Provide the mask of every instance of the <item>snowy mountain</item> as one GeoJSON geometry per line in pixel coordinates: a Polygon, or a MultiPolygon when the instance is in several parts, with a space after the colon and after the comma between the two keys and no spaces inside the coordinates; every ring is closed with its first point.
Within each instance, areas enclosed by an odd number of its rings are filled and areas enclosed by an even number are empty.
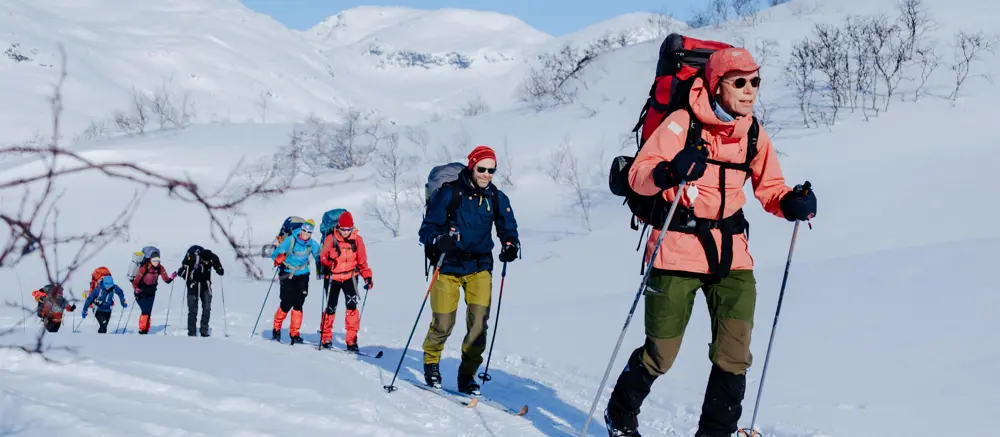
{"type": "Polygon", "coordinates": [[[313,113],[333,120],[349,108],[377,114],[397,123],[414,123],[512,107],[516,102],[511,93],[523,79],[525,62],[554,41],[574,41],[584,46],[601,37],[624,35],[629,44],[649,39],[640,14],[623,16],[558,39],[534,29],[515,18],[495,13],[456,9],[424,10],[396,7],[364,7],[345,10],[305,32],[291,31],[267,16],[250,11],[237,0],[175,0],[152,3],[53,0],[46,2],[18,0],[0,5],[0,24],[7,30],[0,41],[6,56],[0,59],[4,93],[13,101],[30,102],[25,110],[0,122],[1,141],[16,141],[36,136],[49,127],[36,115],[49,111],[44,100],[58,79],[60,63],[59,43],[66,49],[68,74],[65,90],[65,130],[75,136],[89,127],[99,133],[116,130],[115,112],[129,112],[137,96],[166,97],[182,106],[192,122],[225,122],[298,121],[313,113]],[[393,95],[393,104],[370,96],[393,95]]]}
{"type": "MultiPolygon", "coordinates": [[[[79,296],[95,267],[105,265],[123,277],[131,253],[149,243],[160,247],[165,267],[175,269],[190,244],[208,245],[220,254],[227,275],[215,278],[211,338],[184,337],[187,311],[183,284],[160,285],[152,314],[152,335],[136,335],[138,315],[115,306],[110,329],[121,322],[125,335],[97,335],[93,316],[71,315],[60,332],[43,337],[47,345],[77,347],[75,353],[51,352],[52,363],[18,350],[0,350],[0,434],[34,437],[70,432],[83,436],[182,435],[231,436],[578,436],[640,282],[639,233],[628,228],[629,211],[606,187],[610,158],[636,151],[630,132],[654,78],[658,38],[600,54],[567,82],[576,92],[571,102],[537,111],[526,105],[465,118],[389,127],[375,134],[399,133],[397,189],[402,205],[398,237],[366,211],[391,196],[384,157],[393,142],[386,139],[371,160],[342,170],[316,165],[297,168],[297,180],[335,184],[258,199],[228,213],[223,225],[258,248],[269,241],[287,215],[319,219],[329,208],[350,208],[367,245],[376,287],[363,297],[360,349],[379,358],[314,351],[322,304],[322,282],[311,280],[302,330],[306,345],[267,342],[279,291],[271,283],[269,259],[253,260],[268,276],[259,281],[246,278],[235,256],[209,227],[204,210],[167,192],[89,172],[71,173],[57,183],[59,236],[90,230],[113,221],[137,192],[142,196],[126,236],[108,245],[71,277],[72,295],[79,296]],[[489,336],[494,347],[483,394],[509,408],[530,407],[525,417],[514,417],[483,404],[470,411],[411,385],[421,378],[421,342],[431,318],[428,307],[418,314],[427,288],[417,236],[427,170],[446,161],[462,161],[475,144],[492,144],[500,155],[497,181],[511,199],[524,249],[502,280],[494,274],[489,336]],[[384,391],[401,361],[395,393],[384,391]]],[[[1000,158],[1000,133],[989,129],[1000,87],[981,75],[1000,69],[1000,58],[984,49],[963,65],[976,41],[997,45],[989,7],[974,0],[922,0],[932,24],[888,101],[886,88],[836,95],[822,70],[809,70],[806,99],[784,71],[817,37],[816,24],[844,31],[848,17],[876,27],[880,12],[892,23],[898,14],[895,0],[791,1],[765,11],[755,25],[733,22],[716,28],[688,29],[684,34],[745,45],[763,65],[759,113],[778,150],[787,184],[811,181],[819,199],[818,216],[798,232],[756,425],[766,437],[987,436],[1000,412],[1000,396],[991,374],[1000,356],[995,320],[1000,301],[991,271],[1000,232],[987,225],[959,225],[965,210],[977,217],[996,215],[991,165],[1000,158]],[[969,72],[957,94],[953,84],[963,71],[969,72]]],[[[298,128],[301,149],[313,164],[361,150],[333,150],[334,157],[309,150],[309,143],[343,135],[343,130],[271,120],[266,123],[212,124],[74,143],[73,150],[97,162],[128,162],[201,184],[210,193],[231,181],[238,187],[260,178],[257,166],[289,156],[290,132],[298,128]]],[[[692,436],[696,428],[709,367],[710,322],[700,293],[675,367],[655,383],[639,417],[643,436],[692,436]]],[[[746,187],[750,238],[758,290],[750,369],[741,426],[750,426],[794,225],[765,213],[746,187]]],[[[46,281],[40,257],[33,254],[15,267],[0,267],[0,301],[33,309],[30,293],[46,281]]],[[[20,72],[25,87],[2,109],[4,122],[47,127],[43,81],[20,72]]],[[[107,104],[84,90],[107,90],[105,52],[96,52],[75,68],[93,72],[68,78],[67,106],[99,108],[107,104]]],[[[39,328],[36,317],[5,305],[0,308],[0,345],[31,345],[39,328]]],[[[643,342],[644,302],[640,299],[608,381],[612,385],[629,352],[643,342]]],[[[47,167],[34,156],[3,157],[0,184],[40,173],[47,167]]],[[[445,386],[453,388],[465,328],[458,322],[441,360],[445,386]]],[[[377,88],[374,75],[356,94],[367,101],[398,101],[407,82],[397,79],[377,88]]],[[[11,217],[22,199],[39,193],[14,186],[1,193],[0,216],[11,217]]],[[[601,418],[611,387],[604,387],[588,434],[603,435],[601,418]]],[[[345,48],[367,37],[356,29],[339,33],[345,48]]],[[[343,348],[343,315],[337,315],[334,344],[343,348]]],[[[20,53],[33,59],[14,66],[41,69],[27,44],[20,53]]],[[[510,70],[482,87],[515,83],[510,70]]],[[[111,14],[101,26],[111,30],[129,21],[111,14]]],[[[218,83],[218,93],[238,92],[239,83],[218,83]]],[[[421,91],[447,96],[451,84],[421,91]]],[[[85,14],[66,1],[64,17],[85,14]]],[[[185,53],[216,53],[209,43],[185,53]]],[[[432,74],[412,79],[430,88],[432,74]]]]}

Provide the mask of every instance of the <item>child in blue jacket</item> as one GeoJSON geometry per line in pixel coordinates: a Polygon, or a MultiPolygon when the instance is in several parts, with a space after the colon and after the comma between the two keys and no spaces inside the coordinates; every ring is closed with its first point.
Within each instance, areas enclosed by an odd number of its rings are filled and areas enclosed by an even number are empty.
{"type": "Polygon", "coordinates": [[[88,295],[83,307],[82,318],[86,318],[88,310],[92,304],[96,305],[95,312],[95,317],[99,324],[99,328],[98,333],[106,333],[108,324],[112,313],[113,295],[117,294],[122,305],[122,309],[127,308],[123,290],[115,284],[111,275],[106,275],[102,279],[88,295]]]}
{"type": "Polygon", "coordinates": [[[310,254],[315,261],[320,260],[321,244],[311,237],[315,224],[313,220],[309,220],[293,233],[294,237],[285,238],[275,250],[272,255],[276,267],[280,267],[280,304],[274,316],[272,340],[280,340],[280,331],[286,316],[291,312],[291,318],[289,332],[291,339],[291,344],[301,343],[300,330],[302,319],[302,306],[308,293],[308,287],[310,275],[310,254]]]}

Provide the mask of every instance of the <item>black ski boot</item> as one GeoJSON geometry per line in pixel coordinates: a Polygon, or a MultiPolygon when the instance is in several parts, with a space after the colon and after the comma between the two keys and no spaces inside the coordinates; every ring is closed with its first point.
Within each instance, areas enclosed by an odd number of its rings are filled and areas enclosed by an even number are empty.
{"type": "Polygon", "coordinates": [[[441,376],[438,363],[424,363],[424,371],[425,381],[427,385],[436,388],[442,388],[441,380],[441,376]]]}
{"type": "Polygon", "coordinates": [[[292,336],[291,339],[291,345],[302,343],[303,343],[303,339],[299,336],[292,336]]]}
{"type": "Polygon", "coordinates": [[[605,414],[605,420],[610,437],[641,437],[638,431],[638,416],[641,405],[647,396],[656,377],[651,375],[641,359],[644,346],[635,349],[629,357],[625,367],[617,380],[611,395],[605,414]]]}
{"type": "Polygon", "coordinates": [[[476,381],[473,375],[459,375],[457,383],[458,391],[464,394],[473,396],[477,396],[481,395],[480,390],[480,386],[476,381]]]}
{"type": "Polygon", "coordinates": [[[194,331],[188,331],[187,335],[191,337],[192,337],[196,336],[196,332],[194,331]]]}
{"type": "Polygon", "coordinates": [[[355,342],[354,344],[350,344],[346,346],[346,350],[351,352],[355,352],[355,353],[359,352],[359,348],[357,344],[355,342]]]}
{"type": "Polygon", "coordinates": [[[324,349],[331,349],[333,346],[332,342],[324,342],[326,343],[321,343],[320,347],[324,349]]]}
{"type": "Polygon", "coordinates": [[[604,420],[606,424],[609,437],[642,437],[638,430],[637,411],[634,413],[620,411],[614,407],[609,406],[604,413],[604,420]]]}
{"type": "Polygon", "coordinates": [[[713,364],[709,377],[702,407],[702,413],[700,417],[697,437],[727,437],[738,431],[738,422],[742,413],[742,403],[744,396],[746,384],[746,374],[736,375],[727,372],[713,364]]]}

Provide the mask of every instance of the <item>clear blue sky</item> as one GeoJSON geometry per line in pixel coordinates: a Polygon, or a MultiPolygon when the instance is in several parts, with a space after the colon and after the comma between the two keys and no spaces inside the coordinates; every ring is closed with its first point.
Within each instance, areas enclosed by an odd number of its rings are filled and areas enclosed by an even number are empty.
{"type": "Polygon", "coordinates": [[[515,16],[537,29],[556,36],[563,35],[600,21],[628,12],[648,12],[665,10],[681,20],[688,18],[695,7],[705,8],[706,0],[595,0],[583,1],[549,0],[397,0],[388,4],[374,1],[334,0],[241,0],[245,5],[256,11],[270,15],[288,27],[295,29],[305,29],[342,10],[362,5],[377,6],[401,6],[421,9],[462,8],[493,11],[515,16]]]}

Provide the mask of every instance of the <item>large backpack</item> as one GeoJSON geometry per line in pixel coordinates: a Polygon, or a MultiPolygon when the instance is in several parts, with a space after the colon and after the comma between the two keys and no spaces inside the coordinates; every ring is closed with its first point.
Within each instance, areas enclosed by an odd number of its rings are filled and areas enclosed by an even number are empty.
{"type": "MultiPolygon", "coordinates": [[[[86,300],[90,293],[93,292],[103,278],[112,274],[106,266],[102,266],[93,270],[92,274],[89,288],[82,293],[83,300],[86,300]]],[[[92,303],[91,306],[92,306],[96,303],[92,303]]]]}
{"type": "MultiPolygon", "coordinates": [[[[455,210],[459,207],[463,192],[461,184],[456,183],[467,166],[459,161],[433,167],[429,173],[425,188],[425,195],[424,218],[426,218],[433,197],[440,188],[447,185],[452,187],[452,194],[446,207],[447,215],[446,223],[450,223],[455,210]]],[[[429,276],[430,266],[430,261],[436,261],[436,257],[440,255],[429,245],[425,245],[425,276],[429,276]]],[[[491,193],[491,203],[495,221],[499,220],[499,201],[498,190],[494,189],[491,193]]]]}
{"type": "Polygon", "coordinates": [[[282,243],[284,239],[291,235],[296,230],[308,221],[300,216],[289,216],[284,221],[277,235],[272,243],[262,247],[261,256],[264,258],[270,258],[276,248],[282,243]]]}
{"type": "Polygon", "coordinates": [[[337,208],[325,212],[322,218],[319,231],[320,231],[320,241],[324,243],[326,238],[332,231],[336,227],[340,217],[347,210],[343,208],[337,208]]]}
{"type": "Polygon", "coordinates": [[[63,303],[63,291],[62,287],[58,285],[49,284],[42,288],[46,296],[40,302],[38,309],[38,315],[42,318],[57,320],[61,319],[64,310],[63,303]]]}
{"type": "Polygon", "coordinates": [[[154,246],[145,246],[139,251],[133,253],[130,266],[126,274],[127,279],[131,284],[138,272],[139,268],[152,258],[160,256],[160,250],[154,246]]]}
{"type": "MultiPolygon", "coordinates": [[[[627,204],[632,214],[630,226],[634,230],[639,230],[639,223],[643,224],[638,251],[646,228],[663,229],[669,207],[661,192],[650,196],[641,195],[632,190],[629,180],[629,171],[639,151],[668,115],[678,110],[691,111],[689,100],[690,90],[696,77],[704,77],[704,68],[709,57],[715,52],[733,46],[721,42],[695,39],[672,32],[665,38],[660,47],[654,80],[637,122],[632,131],[636,136],[637,150],[634,156],[619,156],[613,159],[609,176],[609,186],[612,193],[625,198],[623,203],[627,204]]],[[[711,227],[722,227],[729,232],[741,232],[749,226],[741,212],[725,220],[711,220],[695,218],[692,211],[679,205],[668,230],[700,234],[711,271],[710,280],[728,272],[731,261],[731,239],[723,239],[723,259],[720,266],[713,238],[709,233],[711,227]]],[[[748,136],[749,146],[745,162],[737,164],[709,159],[706,161],[724,168],[744,171],[750,178],[750,163],[757,154],[758,122],[754,116],[748,136]]],[[[692,112],[687,130],[685,147],[697,147],[704,141],[701,136],[702,125],[692,112]]],[[[720,171],[720,187],[725,185],[725,171],[720,171]]],[[[720,218],[725,206],[724,197],[720,210],[720,218]]]]}

